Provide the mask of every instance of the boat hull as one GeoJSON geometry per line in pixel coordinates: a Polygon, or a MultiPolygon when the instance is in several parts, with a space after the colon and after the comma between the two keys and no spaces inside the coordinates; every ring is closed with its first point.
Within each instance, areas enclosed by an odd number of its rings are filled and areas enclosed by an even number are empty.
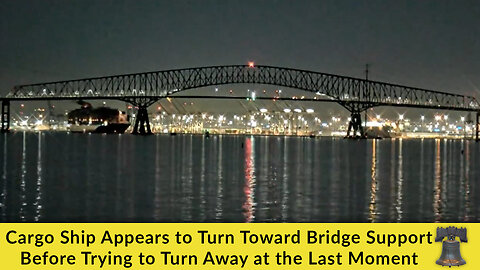
{"type": "Polygon", "coordinates": [[[70,127],[70,131],[74,133],[98,133],[117,134],[121,134],[125,132],[128,128],[131,125],[128,123],[110,123],[106,125],[71,125],[70,127]]]}

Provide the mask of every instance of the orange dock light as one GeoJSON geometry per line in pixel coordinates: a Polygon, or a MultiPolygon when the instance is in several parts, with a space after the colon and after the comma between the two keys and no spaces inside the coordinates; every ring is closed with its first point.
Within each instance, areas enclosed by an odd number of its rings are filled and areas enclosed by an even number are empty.
{"type": "Polygon", "coordinates": [[[255,65],[253,61],[249,61],[251,62],[248,62],[248,67],[253,68],[255,67],[255,65]]]}

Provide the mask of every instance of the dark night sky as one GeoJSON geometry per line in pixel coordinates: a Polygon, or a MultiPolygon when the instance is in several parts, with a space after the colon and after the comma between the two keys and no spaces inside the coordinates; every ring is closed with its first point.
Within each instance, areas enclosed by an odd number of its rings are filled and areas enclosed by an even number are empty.
{"type": "Polygon", "coordinates": [[[181,1],[85,1],[12,1],[2,0],[0,14],[1,25],[0,58],[0,94],[5,95],[13,85],[94,76],[209,65],[242,64],[254,59],[257,64],[285,66],[362,77],[365,62],[371,64],[371,78],[414,86],[480,96],[480,1],[474,1],[297,1],[181,1]]]}

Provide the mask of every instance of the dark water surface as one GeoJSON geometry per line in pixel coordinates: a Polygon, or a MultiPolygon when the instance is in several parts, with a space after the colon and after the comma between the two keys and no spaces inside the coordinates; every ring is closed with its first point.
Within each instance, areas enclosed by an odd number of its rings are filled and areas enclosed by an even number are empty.
{"type": "Polygon", "coordinates": [[[353,141],[334,138],[253,137],[249,136],[212,136],[208,138],[192,135],[135,137],[131,135],[93,135],[58,133],[26,133],[0,134],[0,221],[22,221],[81,221],[103,222],[156,221],[295,222],[385,222],[480,221],[480,144],[472,141],[424,139],[368,140],[353,141]]]}

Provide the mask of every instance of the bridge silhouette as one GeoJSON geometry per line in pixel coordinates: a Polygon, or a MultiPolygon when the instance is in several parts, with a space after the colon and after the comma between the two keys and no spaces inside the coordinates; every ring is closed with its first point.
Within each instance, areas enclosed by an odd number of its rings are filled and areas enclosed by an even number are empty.
{"type": "MultiPolygon", "coordinates": [[[[362,127],[360,113],[370,108],[381,106],[391,106],[476,112],[476,138],[479,139],[480,104],[474,97],[383,82],[345,76],[291,68],[257,65],[241,65],[210,66],[128,74],[51,82],[15,86],[2,100],[2,131],[8,131],[10,126],[10,101],[47,100],[79,100],[106,99],[124,101],[139,107],[132,134],[150,134],[151,130],[148,117],[147,108],[159,100],[166,97],[185,98],[247,98],[245,97],[213,96],[183,96],[178,93],[184,91],[209,86],[232,84],[257,84],[272,85],[302,90],[308,92],[317,94],[314,98],[301,100],[336,102],[348,110],[351,116],[347,134],[364,134],[362,127]]],[[[297,99],[273,96],[266,99],[297,100],[297,99]]]]}

